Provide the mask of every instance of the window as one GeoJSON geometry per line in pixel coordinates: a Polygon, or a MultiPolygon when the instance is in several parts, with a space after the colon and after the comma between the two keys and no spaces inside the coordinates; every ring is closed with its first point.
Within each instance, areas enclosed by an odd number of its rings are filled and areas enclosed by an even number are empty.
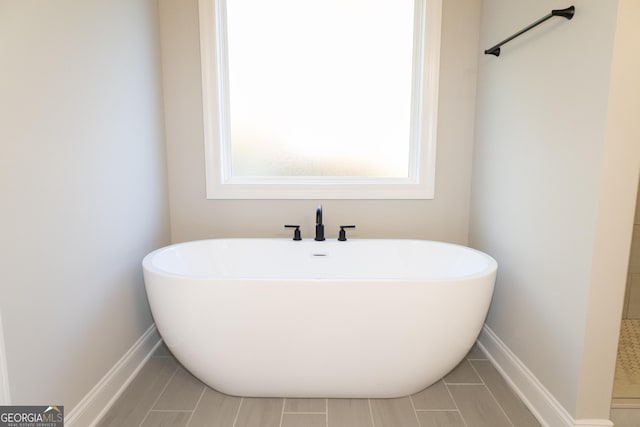
{"type": "Polygon", "coordinates": [[[296,198],[319,199],[433,198],[436,136],[441,0],[326,0],[322,2],[298,0],[200,0],[200,18],[207,183],[207,197],[217,199],[296,198]]]}

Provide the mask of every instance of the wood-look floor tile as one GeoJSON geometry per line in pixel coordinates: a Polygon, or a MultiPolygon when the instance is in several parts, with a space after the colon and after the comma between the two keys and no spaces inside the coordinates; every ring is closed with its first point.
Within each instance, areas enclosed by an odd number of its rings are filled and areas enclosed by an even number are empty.
{"type": "Polygon", "coordinates": [[[155,357],[173,357],[173,356],[165,344],[162,342],[155,351],[152,356],[155,357]]]}
{"type": "Polygon", "coordinates": [[[512,425],[496,401],[487,388],[483,385],[447,385],[461,414],[468,427],[511,427],[512,425]]]}
{"type": "Polygon", "coordinates": [[[393,399],[370,399],[373,418],[375,427],[417,427],[418,423],[415,412],[408,397],[393,399]]]}
{"type": "MultiPolygon", "coordinates": [[[[541,427],[476,344],[469,353],[466,360],[459,365],[443,380],[409,398],[385,399],[264,399],[227,396],[207,387],[181,367],[165,346],[160,346],[120,397],[99,423],[98,427],[187,427],[276,427],[386,427],[460,427],[541,427]]],[[[629,417],[637,414],[622,410],[611,414],[622,427],[627,427],[629,417]]]]}
{"type": "Polygon", "coordinates": [[[373,427],[372,422],[369,401],[366,399],[328,399],[328,427],[373,427]]]}
{"type": "Polygon", "coordinates": [[[167,384],[177,368],[178,364],[173,358],[164,357],[162,358],[150,358],[121,396],[103,418],[99,424],[99,427],[138,427],[143,420],[154,403],[167,384]]]}
{"type": "Polygon", "coordinates": [[[220,393],[208,387],[205,391],[194,412],[189,427],[227,427],[232,426],[239,408],[242,398],[238,397],[230,396],[220,393]]]}
{"type": "Polygon", "coordinates": [[[411,396],[416,410],[453,410],[457,409],[446,387],[442,381],[439,381],[420,392],[411,396]]]}
{"type": "Polygon", "coordinates": [[[458,411],[417,411],[418,418],[420,422],[421,427],[466,427],[466,426],[458,411]]]}
{"type": "Polygon", "coordinates": [[[460,362],[460,364],[449,373],[444,378],[445,383],[450,384],[482,384],[480,377],[476,373],[468,360],[465,359],[460,362]]]}
{"type": "Polygon", "coordinates": [[[468,354],[467,354],[466,358],[472,360],[484,360],[488,359],[487,355],[484,352],[480,347],[477,342],[472,346],[472,347],[468,354]]]}
{"type": "Polygon", "coordinates": [[[235,427],[279,427],[282,413],[283,399],[277,398],[244,398],[242,402],[235,427]]]}
{"type": "Polygon", "coordinates": [[[326,412],[327,408],[327,399],[312,399],[290,398],[286,398],[284,412],[301,412],[305,413],[318,412],[326,412]]]}
{"type": "Polygon", "coordinates": [[[192,375],[183,367],[179,366],[175,374],[158,400],[153,409],[158,410],[193,410],[201,396],[204,389],[205,385],[192,375]]]}
{"type": "Polygon", "coordinates": [[[151,411],[145,420],[141,427],[186,427],[191,415],[191,411],[179,411],[181,412],[173,411],[151,411]]]}
{"type": "Polygon", "coordinates": [[[472,364],[486,385],[498,402],[513,424],[519,427],[540,427],[540,424],[524,404],[511,389],[490,361],[474,360],[472,364]]]}
{"type": "Polygon", "coordinates": [[[327,423],[325,414],[307,414],[287,413],[283,415],[282,427],[326,427],[326,423],[327,423]]]}
{"type": "Polygon", "coordinates": [[[640,426],[640,409],[629,409],[617,408],[615,409],[611,409],[610,419],[614,422],[615,427],[635,427],[640,426]]]}

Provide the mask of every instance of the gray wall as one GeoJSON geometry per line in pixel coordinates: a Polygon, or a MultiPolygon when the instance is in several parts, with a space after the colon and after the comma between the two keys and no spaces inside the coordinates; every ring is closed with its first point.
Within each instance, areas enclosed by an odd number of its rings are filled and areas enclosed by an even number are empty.
{"type": "Polygon", "coordinates": [[[328,237],[337,237],[338,224],[355,224],[359,227],[349,234],[355,237],[395,237],[435,239],[463,243],[467,243],[470,184],[480,4],[479,0],[467,2],[444,2],[438,133],[436,189],[434,200],[411,201],[303,200],[295,201],[235,200],[206,200],[205,195],[204,155],[197,4],[197,0],[160,0],[163,68],[168,159],[170,184],[172,241],[176,242],[211,237],[234,236],[238,237],[289,236],[289,231],[282,229],[285,223],[302,223],[303,237],[311,237],[316,205],[321,202],[324,207],[324,220],[328,237]]]}
{"type": "Polygon", "coordinates": [[[2,236],[0,246],[0,308],[4,332],[12,404],[63,403],[69,412],[85,396],[152,324],[143,285],[140,261],[144,254],[169,242],[167,186],[162,121],[157,6],[154,0],[135,1],[121,0],[90,2],[67,0],[52,1],[1,1],[0,10],[0,182],[2,236]]]}
{"type": "MultiPolygon", "coordinates": [[[[638,61],[629,55],[636,34],[628,20],[622,27],[617,19],[626,15],[632,21],[640,16],[632,1],[607,2],[586,0],[576,4],[576,15],[571,22],[559,17],[505,46],[500,58],[485,56],[480,61],[470,229],[470,244],[491,253],[499,263],[498,280],[487,324],[554,396],[575,418],[608,418],[615,351],[621,310],[640,158],[637,120],[639,85],[630,72],[638,73],[638,61]]],[[[567,6],[551,0],[535,1],[484,0],[481,42],[486,47],[518,30],[516,23],[529,23],[553,9],[567,6]]]]}

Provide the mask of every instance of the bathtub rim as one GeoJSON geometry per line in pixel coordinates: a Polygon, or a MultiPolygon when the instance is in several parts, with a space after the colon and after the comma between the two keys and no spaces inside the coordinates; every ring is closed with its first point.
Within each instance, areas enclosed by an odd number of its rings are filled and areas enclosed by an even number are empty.
{"type": "MultiPolygon", "coordinates": [[[[175,243],[158,248],[147,254],[143,259],[141,264],[145,273],[157,274],[168,278],[187,279],[197,281],[209,281],[213,280],[228,281],[245,281],[252,280],[270,282],[298,282],[302,281],[319,282],[387,283],[392,282],[454,282],[470,280],[497,274],[498,263],[492,256],[480,250],[456,243],[432,240],[420,239],[386,238],[353,238],[346,242],[340,242],[339,244],[347,244],[351,241],[359,242],[376,241],[395,241],[429,243],[452,247],[477,254],[487,261],[486,267],[474,273],[449,277],[426,278],[422,277],[401,277],[377,278],[373,277],[353,278],[319,278],[303,277],[289,278],[285,277],[275,278],[266,278],[239,276],[229,276],[184,274],[162,268],[154,262],[156,255],[170,249],[213,241],[221,241],[238,240],[243,241],[258,240],[263,241],[276,240],[282,242],[291,241],[291,238],[269,237],[225,237],[221,238],[215,238],[199,239],[175,243]]],[[[315,242],[311,239],[304,239],[303,242],[321,245],[325,242],[315,242]]]]}

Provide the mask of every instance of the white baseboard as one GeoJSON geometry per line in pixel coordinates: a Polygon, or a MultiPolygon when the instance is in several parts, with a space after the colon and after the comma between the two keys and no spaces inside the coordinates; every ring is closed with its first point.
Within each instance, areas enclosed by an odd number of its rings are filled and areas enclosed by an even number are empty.
{"type": "Polygon", "coordinates": [[[613,423],[609,420],[593,419],[575,420],[567,411],[526,366],[500,339],[485,323],[478,339],[479,343],[493,364],[532,413],[544,427],[613,427],[613,423]]]}
{"type": "Polygon", "coordinates": [[[65,426],[70,427],[91,427],[95,426],[118,398],[151,356],[161,341],[159,334],[154,323],[127,352],[94,387],[65,417],[65,426]]]}
{"type": "Polygon", "coordinates": [[[3,326],[1,312],[0,315],[0,405],[9,405],[11,404],[9,383],[7,361],[5,348],[3,326]]]}

